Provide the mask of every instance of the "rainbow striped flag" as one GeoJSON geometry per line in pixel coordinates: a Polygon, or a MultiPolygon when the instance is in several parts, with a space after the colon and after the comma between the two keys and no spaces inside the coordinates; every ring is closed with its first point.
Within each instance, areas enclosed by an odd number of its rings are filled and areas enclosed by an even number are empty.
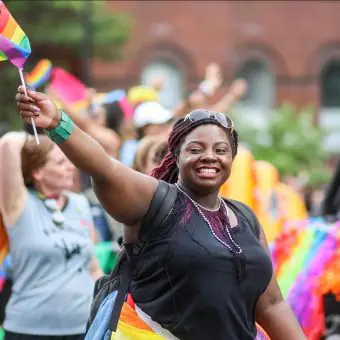
{"type": "MultiPolygon", "coordinates": [[[[104,299],[90,328],[84,340],[157,340],[178,339],[176,337],[156,323],[137,307],[136,306],[130,294],[128,294],[127,302],[124,302],[121,312],[116,332],[111,332],[108,328],[111,315],[112,307],[117,296],[117,290],[104,299]]],[[[270,338],[262,328],[256,323],[257,334],[254,340],[270,340],[270,338]]]]}
{"type": "Polygon", "coordinates": [[[0,61],[9,60],[13,64],[21,70],[27,59],[31,53],[31,49],[29,39],[21,28],[14,19],[2,1],[0,0],[0,61]]]}
{"type": "Polygon", "coordinates": [[[51,76],[52,72],[52,62],[47,59],[43,59],[38,62],[38,63],[30,73],[26,74],[25,79],[28,86],[33,89],[36,89],[41,86],[49,80],[51,76]]]}
{"type": "MultiPolygon", "coordinates": [[[[128,301],[124,303],[121,313],[120,318],[118,325],[117,331],[111,335],[110,340],[166,340],[168,337],[161,335],[157,332],[140,317],[137,312],[134,304],[131,298],[128,301]]],[[[270,340],[270,339],[266,332],[256,323],[257,333],[255,340],[270,340]]]]}

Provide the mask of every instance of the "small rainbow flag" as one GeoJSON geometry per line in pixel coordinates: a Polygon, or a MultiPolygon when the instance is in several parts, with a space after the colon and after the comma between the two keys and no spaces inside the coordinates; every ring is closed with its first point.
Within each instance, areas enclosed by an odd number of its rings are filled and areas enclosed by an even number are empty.
{"type": "Polygon", "coordinates": [[[21,28],[14,19],[2,1],[0,0],[0,61],[9,60],[13,64],[21,70],[27,59],[31,53],[31,49],[29,39],[21,28]]]}
{"type": "Polygon", "coordinates": [[[52,63],[50,60],[46,59],[41,59],[35,67],[31,72],[27,74],[25,78],[27,85],[33,89],[36,89],[41,86],[49,80],[51,76],[52,72],[52,63]]]}

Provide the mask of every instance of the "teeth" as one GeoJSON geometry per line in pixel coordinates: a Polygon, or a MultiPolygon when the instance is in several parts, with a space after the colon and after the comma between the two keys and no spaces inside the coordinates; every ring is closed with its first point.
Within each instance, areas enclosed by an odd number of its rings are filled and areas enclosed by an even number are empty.
{"type": "Polygon", "coordinates": [[[216,173],[216,169],[206,168],[202,168],[198,170],[200,171],[198,172],[203,173],[216,173]]]}

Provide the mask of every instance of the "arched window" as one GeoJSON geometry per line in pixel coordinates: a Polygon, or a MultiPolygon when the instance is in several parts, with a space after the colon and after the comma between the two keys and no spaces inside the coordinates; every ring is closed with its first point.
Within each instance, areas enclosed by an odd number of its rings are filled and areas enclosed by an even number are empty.
{"type": "Polygon", "coordinates": [[[332,60],[325,65],[322,70],[321,75],[321,106],[324,108],[340,108],[340,60],[332,60]]]}
{"type": "Polygon", "coordinates": [[[248,85],[247,93],[236,106],[237,114],[236,116],[239,116],[240,121],[245,121],[249,124],[265,129],[268,121],[267,116],[274,107],[276,99],[276,81],[274,76],[269,69],[265,61],[258,59],[250,59],[241,65],[236,75],[237,78],[242,78],[246,80],[248,85]]]}
{"type": "Polygon", "coordinates": [[[155,61],[148,64],[143,70],[141,76],[141,84],[150,86],[152,84],[152,80],[160,75],[164,80],[164,85],[162,90],[160,93],[160,101],[166,108],[171,109],[175,107],[183,98],[183,75],[181,71],[176,66],[171,63],[162,61],[155,61]]]}
{"type": "Polygon", "coordinates": [[[340,126],[340,59],[333,59],[328,62],[322,67],[320,77],[321,108],[320,117],[320,124],[329,132],[325,142],[325,149],[331,152],[340,153],[340,132],[339,134],[340,126]]]}
{"type": "Polygon", "coordinates": [[[248,90],[245,96],[242,101],[242,105],[249,106],[255,108],[270,109],[274,107],[275,101],[275,78],[268,68],[266,63],[262,60],[256,59],[252,59],[254,60],[249,60],[244,63],[239,70],[237,75],[238,77],[246,79],[248,83],[248,90]]]}

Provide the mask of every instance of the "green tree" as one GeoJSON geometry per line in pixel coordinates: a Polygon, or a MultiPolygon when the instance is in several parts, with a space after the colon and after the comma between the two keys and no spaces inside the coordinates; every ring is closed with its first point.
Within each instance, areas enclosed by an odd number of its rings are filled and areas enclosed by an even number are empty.
{"type": "MultiPolygon", "coordinates": [[[[25,70],[30,70],[39,59],[46,57],[52,60],[55,66],[69,67],[68,62],[73,60],[72,72],[81,77],[81,64],[84,57],[85,36],[86,32],[84,25],[86,6],[91,5],[91,17],[87,24],[91,25],[93,48],[93,57],[104,59],[121,59],[121,48],[128,37],[132,23],[131,18],[121,13],[116,13],[108,10],[108,5],[106,1],[95,1],[81,0],[72,1],[50,0],[33,0],[29,1],[19,0],[7,0],[5,2],[8,9],[29,37],[32,49],[32,53],[25,66],[25,70]]],[[[9,122],[14,128],[20,124],[13,112],[14,96],[20,80],[16,68],[8,62],[1,62],[0,67],[0,123],[4,121],[9,122]]]]}
{"type": "Polygon", "coordinates": [[[278,170],[281,176],[294,176],[303,174],[307,177],[307,181],[313,184],[321,184],[328,181],[329,174],[325,168],[325,162],[327,154],[323,147],[325,138],[327,134],[325,130],[313,123],[313,118],[314,114],[312,108],[306,108],[300,112],[293,106],[288,104],[284,104],[272,112],[268,117],[266,128],[256,128],[247,124],[246,120],[237,118],[237,112],[235,112],[235,119],[240,136],[240,140],[250,149],[257,160],[266,160],[273,164],[278,170]]]}

